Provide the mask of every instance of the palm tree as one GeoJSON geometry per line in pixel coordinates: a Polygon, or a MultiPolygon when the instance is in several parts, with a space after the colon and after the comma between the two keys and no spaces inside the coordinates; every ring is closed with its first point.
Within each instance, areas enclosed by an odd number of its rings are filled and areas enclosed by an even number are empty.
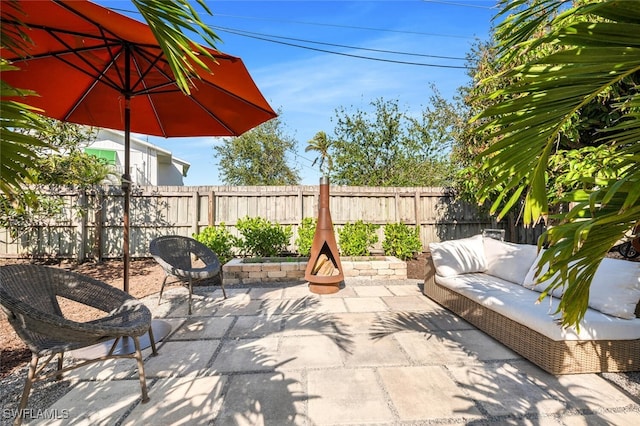
{"type": "MultiPolygon", "coordinates": [[[[1,134],[0,145],[0,193],[10,200],[20,199],[28,203],[29,198],[23,188],[31,182],[29,171],[33,166],[38,154],[35,146],[48,145],[28,134],[30,130],[38,130],[45,127],[36,111],[28,106],[28,96],[36,94],[26,88],[13,88],[0,80],[1,96],[25,96],[25,103],[4,100],[0,101],[0,130],[1,134]],[[24,129],[21,133],[15,129],[24,129]]],[[[193,50],[194,46],[184,33],[188,31],[199,34],[206,44],[211,47],[220,39],[200,18],[197,12],[190,4],[190,0],[176,0],[169,2],[162,0],[131,0],[150,26],[164,52],[180,88],[187,94],[190,89],[189,81],[194,75],[192,63],[207,68],[198,58],[200,54],[210,56],[206,50],[202,49],[193,50]]],[[[10,40],[24,40],[24,44],[29,43],[27,32],[20,29],[1,27],[1,47],[17,52],[22,51],[25,45],[10,43],[10,40]],[[8,31],[17,31],[20,37],[9,37],[8,31]]],[[[14,8],[18,17],[20,4],[17,0],[2,6],[14,8]]],[[[4,61],[0,60],[0,68],[2,72],[16,68],[4,61]]],[[[207,13],[212,14],[203,0],[195,0],[207,13]]]]}
{"type": "Polygon", "coordinates": [[[304,152],[315,151],[318,153],[318,157],[315,158],[312,164],[312,167],[319,162],[319,167],[322,174],[327,175],[331,172],[332,166],[332,159],[329,151],[332,146],[332,141],[324,131],[318,131],[311,140],[309,140],[304,152]]]}
{"type": "Polygon", "coordinates": [[[570,177],[578,184],[561,200],[570,203],[571,209],[554,217],[557,226],[551,227],[544,236],[549,247],[540,263],[549,262],[550,268],[544,279],[558,273],[548,291],[567,283],[560,305],[564,325],[579,324],[587,308],[590,283],[601,261],[615,244],[640,221],[640,52],[640,10],[636,3],[623,0],[581,1],[566,9],[566,0],[501,0],[503,22],[497,28],[496,36],[499,43],[499,59],[507,70],[518,58],[531,58],[500,76],[514,79],[514,83],[496,90],[486,97],[499,100],[476,118],[483,123],[480,129],[488,132],[492,145],[481,154],[484,170],[490,172],[495,180],[484,182],[480,193],[486,199],[494,190],[500,193],[491,209],[502,217],[525,195],[524,221],[531,224],[547,216],[550,212],[546,187],[550,158],[565,131],[584,110],[596,101],[606,104],[610,111],[606,116],[615,118],[610,122],[596,120],[594,133],[597,144],[606,144],[613,154],[614,176],[580,175],[570,177]]]}

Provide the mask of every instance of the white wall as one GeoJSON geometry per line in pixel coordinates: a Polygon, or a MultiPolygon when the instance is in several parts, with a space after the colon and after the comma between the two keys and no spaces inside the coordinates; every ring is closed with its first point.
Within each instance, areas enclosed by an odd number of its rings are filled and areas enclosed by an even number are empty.
{"type": "MultiPolygon", "coordinates": [[[[156,186],[160,185],[175,186],[180,186],[184,185],[182,170],[184,162],[174,160],[170,152],[142,140],[133,137],[129,140],[131,144],[130,163],[130,173],[133,184],[138,185],[147,185],[156,186]]],[[[114,150],[117,154],[116,164],[117,170],[116,177],[118,181],[123,173],[125,160],[124,151],[124,135],[120,132],[103,129],[98,132],[96,141],[87,146],[91,148],[114,150]]]]}

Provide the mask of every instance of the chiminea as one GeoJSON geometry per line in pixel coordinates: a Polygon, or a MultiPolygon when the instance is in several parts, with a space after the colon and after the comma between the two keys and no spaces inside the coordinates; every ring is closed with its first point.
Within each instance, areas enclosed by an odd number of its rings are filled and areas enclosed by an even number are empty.
{"type": "Polygon", "coordinates": [[[329,179],[323,176],[320,180],[320,192],[318,217],[316,229],[311,249],[310,258],[305,271],[305,279],[310,283],[309,286],[310,291],[317,294],[329,294],[337,292],[340,288],[340,283],[344,280],[344,276],[334,232],[329,206],[329,179]]]}

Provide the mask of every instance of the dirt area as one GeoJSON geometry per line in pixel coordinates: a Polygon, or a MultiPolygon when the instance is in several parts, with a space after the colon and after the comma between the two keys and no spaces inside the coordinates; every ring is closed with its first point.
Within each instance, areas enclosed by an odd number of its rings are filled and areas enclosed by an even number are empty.
{"type": "Polygon", "coordinates": [[[407,261],[407,278],[412,279],[424,279],[426,266],[426,253],[420,253],[413,259],[407,261]]]}

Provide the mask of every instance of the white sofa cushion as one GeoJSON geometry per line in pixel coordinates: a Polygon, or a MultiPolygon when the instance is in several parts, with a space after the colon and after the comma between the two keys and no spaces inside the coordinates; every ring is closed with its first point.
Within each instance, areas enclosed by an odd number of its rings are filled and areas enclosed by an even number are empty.
{"type": "MultiPolygon", "coordinates": [[[[606,314],[625,319],[634,319],[636,307],[640,300],[640,263],[618,259],[604,258],[599,266],[595,274],[590,287],[588,306],[606,314]]],[[[540,282],[534,277],[535,270],[542,254],[542,251],[534,262],[524,281],[523,286],[539,292],[544,291],[556,275],[547,280],[540,282]]],[[[558,287],[551,292],[554,297],[561,297],[564,291],[564,287],[558,287]]],[[[539,275],[541,276],[548,271],[548,264],[544,264],[539,275]]]]}
{"type": "Polygon", "coordinates": [[[486,270],[486,261],[484,251],[483,237],[480,234],[472,237],[436,243],[429,243],[429,247],[431,255],[437,274],[444,277],[453,276],[466,273],[483,272],[486,270]]]}
{"type": "Polygon", "coordinates": [[[533,245],[516,244],[505,242],[491,238],[484,238],[484,247],[487,266],[486,273],[493,276],[521,285],[522,285],[537,255],[537,246],[533,245]]]}
{"type": "Polygon", "coordinates": [[[536,302],[540,294],[520,286],[485,274],[468,274],[451,277],[434,277],[437,283],[471,299],[492,310],[532,329],[553,340],[559,341],[566,340],[632,340],[640,338],[640,319],[626,320],[607,315],[594,309],[588,309],[578,331],[573,327],[563,328],[559,322],[560,315],[556,313],[559,302],[559,298],[550,298],[541,303],[536,302]]]}
{"type": "MultiPolygon", "coordinates": [[[[544,263],[537,278],[535,274],[538,264],[545,250],[543,249],[538,253],[524,279],[522,285],[527,288],[542,293],[559,273],[554,274],[551,278],[540,282],[538,277],[542,276],[548,271],[549,267],[548,263],[544,263]]],[[[562,286],[552,290],[551,295],[558,298],[562,297],[565,288],[562,286]]]]}
{"type": "Polygon", "coordinates": [[[606,314],[622,318],[629,319],[635,318],[635,314],[636,306],[640,300],[640,263],[620,259],[604,258],[597,270],[591,283],[589,295],[589,306],[606,314]]]}

